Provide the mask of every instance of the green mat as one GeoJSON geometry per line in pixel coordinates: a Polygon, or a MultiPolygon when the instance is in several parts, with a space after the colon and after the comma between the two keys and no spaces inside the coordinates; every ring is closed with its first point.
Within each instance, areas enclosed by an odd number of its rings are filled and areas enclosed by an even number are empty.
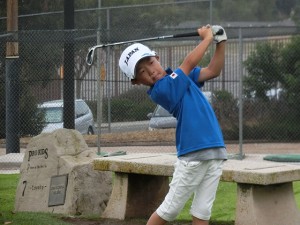
{"type": "Polygon", "coordinates": [[[104,154],[102,151],[101,156],[104,157],[109,157],[113,156],[126,155],[127,154],[126,151],[115,151],[117,152],[108,153],[104,152],[104,154]]]}
{"type": "Polygon", "coordinates": [[[263,158],[264,160],[280,162],[300,162],[300,154],[275,154],[273,155],[268,155],[263,158]]]}

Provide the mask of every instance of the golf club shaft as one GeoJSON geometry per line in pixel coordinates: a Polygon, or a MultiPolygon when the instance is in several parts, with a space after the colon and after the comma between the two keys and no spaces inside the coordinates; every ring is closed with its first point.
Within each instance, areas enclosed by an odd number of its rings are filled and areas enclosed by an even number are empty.
{"type": "MultiPolygon", "coordinates": [[[[105,44],[97,45],[90,48],[88,53],[86,57],[86,61],[88,65],[92,65],[93,61],[94,53],[97,48],[102,48],[110,46],[114,46],[132,43],[148,41],[163,39],[174,38],[191,37],[195,36],[199,36],[198,32],[196,31],[194,32],[184,33],[172,35],[162,36],[148,38],[140,39],[133,40],[120,42],[105,44]]],[[[221,29],[217,31],[212,35],[222,35],[224,31],[222,30],[224,29],[221,29]]]]}
{"type": "MultiPolygon", "coordinates": [[[[191,37],[195,36],[199,36],[199,35],[197,31],[194,32],[184,33],[172,35],[161,36],[148,38],[139,39],[127,41],[112,43],[107,44],[97,45],[91,48],[98,48],[112,46],[127,44],[131,43],[140,42],[155,40],[161,39],[176,38],[191,37]]],[[[219,35],[223,33],[223,30],[219,30],[215,35],[219,35]]]]}

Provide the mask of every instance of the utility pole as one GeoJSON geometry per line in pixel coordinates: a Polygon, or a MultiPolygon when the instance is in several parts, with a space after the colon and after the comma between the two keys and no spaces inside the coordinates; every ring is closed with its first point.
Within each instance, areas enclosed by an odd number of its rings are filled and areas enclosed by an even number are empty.
{"type": "Polygon", "coordinates": [[[11,33],[10,40],[6,44],[6,77],[5,82],[6,86],[5,91],[6,89],[6,153],[20,153],[20,142],[19,137],[20,131],[19,104],[20,76],[20,67],[18,41],[18,0],[7,0],[7,34],[11,33]]]}

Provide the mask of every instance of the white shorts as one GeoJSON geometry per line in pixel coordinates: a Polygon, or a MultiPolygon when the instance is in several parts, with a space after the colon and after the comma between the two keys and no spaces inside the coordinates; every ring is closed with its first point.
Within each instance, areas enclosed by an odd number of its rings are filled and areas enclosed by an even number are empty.
{"type": "Polygon", "coordinates": [[[211,211],[219,182],[220,177],[222,173],[222,168],[224,160],[213,160],[188,162],[183,160],[178,159],[175,165],[175,169],[172,180],[170,184],[170,189],[163,202],[156,211],[159,216],[166,221],[173,221],[183,208],[193,193],[194,196],[190,211],[191,215],[202,220],[209,220],[211,215],[211,211]]]}

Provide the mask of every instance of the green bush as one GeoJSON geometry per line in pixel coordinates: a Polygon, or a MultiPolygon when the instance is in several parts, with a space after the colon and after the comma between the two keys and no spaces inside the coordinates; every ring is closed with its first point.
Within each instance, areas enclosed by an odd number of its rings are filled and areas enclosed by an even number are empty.
{"type": "Polygon", "coordinates": [[[105,99],[103,103],[103,117],[104,121],[108,121],[108,113],[110,113],[112,122],[136,121],[144,120],[148,120],[147,115],[149,112],[153,112],[155,105],[151,100],[147,94],[147,87],[139,88],[134,87],[125,93],[118,96],[110,99],[110,112],[108,111],[109,107],[108,103],[109,99],[105,99]]]}
{"type": "Polygon", "coordinates": [[[289,120],[283,121],[276,121],[278,122],[271,121],[260,123],[259,125],[251,126],[244,126],[243,132],[244,136],[244,139],[264,140],[265,141],[296,141],[300,139],[299,123],[298,125],[294,123],[288,119],[289,120]]]}
{"type": "Polygon", "coordinates": [[[247,101],[244,104],[244,126],[243,133],[245,139],[263,140],[274,141],[283,141],[300,140],[300,122],[298,122],[297,116],[298,112],[295,108],[290,106],[286,101],[282,100],[272,100],[270,101],[253,101],[255,102],[247,101]]]}
{"type": "Polygon", "coordinates": [[[5,109],[6,111],[5,104],[5,83],[1,81],[1,78],[0,80],[0,93],[1,99],[3,99],[0,104],[0,138],[4,138],[5,136],[5,109]]]}
{"type": "Polygon", "coordinates": [[[37,135],[41,133],[46,124],[45,121],[45,116],[43,112],[37,108],[37,103],[34,97],[29,94],[31,92],[26,92],[27,94],[22,95],[20,99],[20,136],[33,136],[37,135]]]}
{"type": "MultiPolygon", "coordinates": [[[[37,102],[35,98],[30,94],[29,87],[22,86],[20,92],[19,110],[20,126],[20,131],[19,133],[20,137],[27,136],[32,136],[40,134],[45,125],[44,114],[38,110],[37,106],[37,102]]],[[[6,138],[6,106],[5,101],[2,101],[0,105],[0,138],[6,138]]],[[[5,82],[0,83],[0,96],[3,96],[2,99],[5,99],[5,82]]]]}
{"type": "Polygon", "coordinates": [[[227,91],[216,91],[215,93],[214,91],[213,103],[213,107],[221,127],[223,132],[224,138],[224,139],[229,140],[237,140],[239,136],[238,117],[238,109],[237,102],[234,98],[232,94],[227,91]]]}

